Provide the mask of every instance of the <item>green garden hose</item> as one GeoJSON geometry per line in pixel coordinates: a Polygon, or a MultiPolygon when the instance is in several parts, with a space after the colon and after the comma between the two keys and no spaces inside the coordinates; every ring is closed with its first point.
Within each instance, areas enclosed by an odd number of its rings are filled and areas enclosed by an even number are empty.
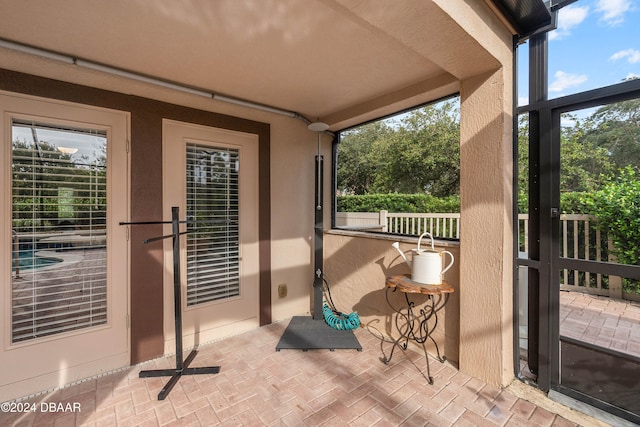
{"type": "Polygon", "coordinates": [[[326,302],[323,306],[323,313],[325,321],[328,325],[334,329],[339,330],[350,330],[358,328],[360,325],[360,320],[358,315],[355,311],[348,315],[332,310],[326,302]]]}
{"type": "Polygon", "coordinates": [[[358,315],[355,311],[347,315],[336,310],[331,295],[329,285],[323,276],[323,280],[325,293],[328,297],[329,303],[326,302],[326,297],[323,306],[323,315],[326,323],[335,330],[350,330],[358,328],[361,323],[358,315]]]}

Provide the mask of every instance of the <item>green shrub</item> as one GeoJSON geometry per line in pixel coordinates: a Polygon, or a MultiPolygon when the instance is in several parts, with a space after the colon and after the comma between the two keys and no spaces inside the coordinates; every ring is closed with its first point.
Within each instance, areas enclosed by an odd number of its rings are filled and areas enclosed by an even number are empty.
{"type": "Polygon", "coordinates": [[[592,193],[582,192],[569,192],[563,193],[561,195],[560,207],[563,214],[591,214],[590,209],[591,199],[592,193]]]}
{"type": "MultiPolygon", "coordinates": [[[[617,180],[605,185],[602,190],[594,193],[587,200],[589,213],[594,215],[598,218],[596,226],[607,233],[614,244],[613,252],[619,263],[634,265],[640,265],[640,178],[637,171],[630,167],[626,167],[621,173],[617,180]]],[[[636,280],[624,279],[624,291],[640,293],[640,281],[636,280]]]]}
{"type": "Polygon", "coordinates": [[[347,195],[337,197],[337,212],[377,212],[383,210],[390,212],[419,213],[456,213],[460,211],[460,200],[458,196],[452,196],[440,198],[424,194],[403,194],[394,193],[390,194],[347,195]]]}
{"type": "MultiPolygon", "coordinates": [[[[585,214],[589,213],[590,205],[590,198],[591,194],[586,192],[567,192],[565,193],[561,193],[560,204],[560,209],[563,214],[585,214]]],[[[518,199],[518,213],[528,213],[528,195],[521,193],[518,199]]]]}

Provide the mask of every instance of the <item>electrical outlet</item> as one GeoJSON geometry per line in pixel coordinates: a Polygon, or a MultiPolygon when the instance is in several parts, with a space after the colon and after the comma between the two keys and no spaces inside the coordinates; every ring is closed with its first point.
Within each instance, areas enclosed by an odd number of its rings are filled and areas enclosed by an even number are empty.
{"type": "Polygon", "coordinates": [[[283,298],[286,297],[287,293],[287,284],[280,284],[278,287],[278,294],[279,298],[283,298]]]}

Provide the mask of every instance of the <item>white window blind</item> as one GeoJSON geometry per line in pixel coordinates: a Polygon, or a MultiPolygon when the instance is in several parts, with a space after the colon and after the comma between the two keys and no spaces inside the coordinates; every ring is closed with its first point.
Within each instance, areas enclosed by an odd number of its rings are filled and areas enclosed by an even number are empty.
{"type": "Polygon", "coordinates": [[[188,306],[234,297],[240,295],[239,240],[239,226],[238,222],[239,202],[239,153],[238,149],[213,147],[189,143],[186,148],[187,168],[187,217],[189,221],[187,239],[187,302],[188,306]]]}
{"type": "Polygon", "coordinates": [[[105,130],[67,128],[53,124],[14,120],[12,132],[12,343],[20,342],[105,324],[107,320],[106,244],[106,152],[107,136],[105,130]]]}

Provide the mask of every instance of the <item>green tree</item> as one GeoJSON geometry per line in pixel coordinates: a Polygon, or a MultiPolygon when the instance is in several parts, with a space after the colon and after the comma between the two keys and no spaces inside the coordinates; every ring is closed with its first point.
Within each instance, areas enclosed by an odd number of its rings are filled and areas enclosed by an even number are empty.
{"type": "MultiPolygon", "coordinates": [[[[616,167],[607,150],[585,136],[592,132],[595,123],[591,118],[580,119],[573,115],[563,115],[564,124],[561,129],[561,136],[560,155],[561,159],[560,184],[563,193],[596,191],[614,175],[616,167]],[[570,122],[570,126],[565,124],[570,122]]],[[[527,115],[521,115],[519,119],[518,134],[518,184],[519,196],[523,201],[527,199],[529,181],[531,177],[529,175],[529,121],[527,115]]]]}
{"type": "Polygon", "coordinates": [[[378,140],[373,147],[373,155],[380,168],[374,182],[374,191],[381,193],[423,193],[438,196],[446,196],[459,194],[459,165],[460,137],[459,116],[457,101],[447,101],[436,105],[430,105],[413,111],[401,120],[399,127],[391,137],[385,140],[378,140]]]}
{"type": "MultiPolygon", "coordinates": [[[[33,220],[32,215],[33,206],[36,206],[40,214],[38,218],[41,226],[50,226],[52,221],[58,220],[57,203],[59,179],[49,177],[49,172],[58,168],[60,163],[69,161],[70,156],[57,151],[54,146],[45,141],[40,141],[36,144],[17,139],[13,141],[12,156],[12,182],[13,216],[14,226],[26,224],[32,225],[33,220]]],[[[60,174],[65,177],[70,174],[60,174]]]]}
{"type": "Polygon", "coordinates": [[[640,99],[633,99],[607,105],[600,108],[591,116],[592,123],[590,131],[585,134],[585,140],[594,145],[600,147],[608,152],[617,169],[623,168],[630,164],[635,165],[640,164],[640,99]]]}
{"type": "Polygon", "coordinates": [[[604,148],[595,144],[593,140],[585,137],[591,130],[594,123],[592,117],[582,121],[575,116],[564,114],[563,119],[573,122],[573,126],[561,126],[561,136],[560,155],[561,159],[560,184],[562,192],[586,192],[598,190],[608,179],[612,177],[616,168],[608,151],[604,148]]]}
{"type": "Polygon", "coordinates": [[[342,134],[338,152],[338,191],[348,194],[391,193],[411,193],[430,194],[436,196],[446,196],[459,194],[459,122],[458,101],[449,101],[416,109],[397,122],[381,121],[371,123],[342,134]]]}
{"type": "Polygon", "coordinates": [[[367,194],[372,190],[373,182],[379,169],[372,152],[372,147],[379,141],[387,141],[394,131],[389,125],[382,121],[376,121],[343,133],[338,149],[337,178],[337,191],[348,194],[367,194]]]}
{"type": "Polygon", "coordinates": [[[520,213],[526,213],[528,209],[529,178],[529,119],[528,115],[523,114],[518,117],[518,163],[517,167],[518,179],[517,183],[518,187],[518,208],[520,213]]]}
{"type": "Polygon", "coordinates": [[[101,216],[95,212],[106,213],[106,146],[91,164],[85,157],[75,161],[71,155],[62,153],[52,144],[46,141],[31,142],[15,139],[12,145],[12,193],[13,227],[17,229],[34,226],[46,228],[53,227],[60,223],[61,203],[64,217],[72,216],[76,224],[89,221],[95,224],[101,221],[101,216]],[[34,221],[33,212],[34,208],[39,213],[34,221]],[[73,211],[69,216],[69,208],[73,211]]]}

